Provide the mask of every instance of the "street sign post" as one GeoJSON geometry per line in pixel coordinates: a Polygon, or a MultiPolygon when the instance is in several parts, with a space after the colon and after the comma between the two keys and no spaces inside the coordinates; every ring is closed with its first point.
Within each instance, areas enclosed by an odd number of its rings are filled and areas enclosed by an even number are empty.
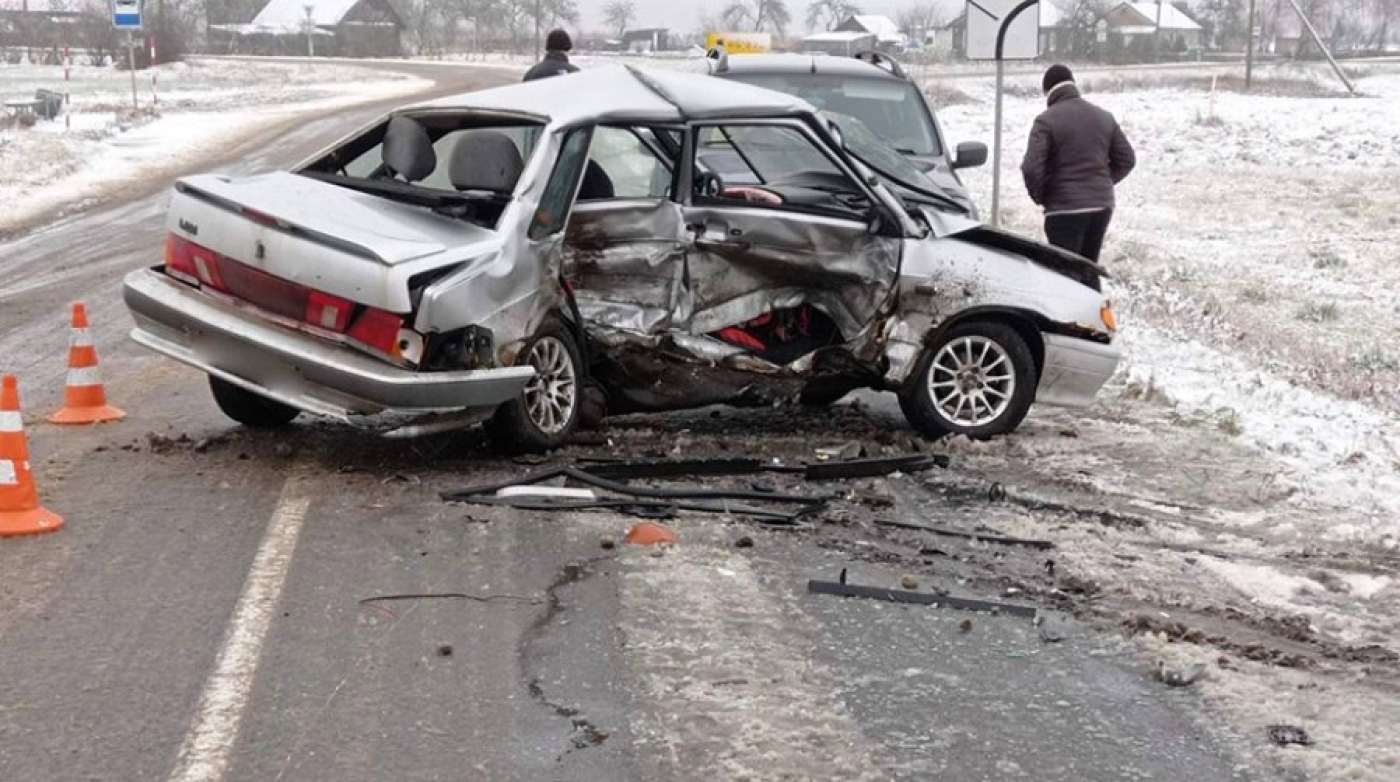
{"type": "Polygon", "coordinates": [[[143,25],[141,4],[140,0],[113,0],[112,8],[114,28],[127,31],[128,64],[131,75],[133,110],[139,109],[136,81],[133,31],[141,29],[143,25]]]}
{"type": "Polygon", "coordinates": [[[1040,29],[1038,0],[968,0],[966,53],[969,59],[980,60],[992,59],[996,61],[996,92],[993,170],[992,226],[999,226],[1004,80],[1004,62],[1008,59],[1034,59],[1040,55],[1040,29]]]}

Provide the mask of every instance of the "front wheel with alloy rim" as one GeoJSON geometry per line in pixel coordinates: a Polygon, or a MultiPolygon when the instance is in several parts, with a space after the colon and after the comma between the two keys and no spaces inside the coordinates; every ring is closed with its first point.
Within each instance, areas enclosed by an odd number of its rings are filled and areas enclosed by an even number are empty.
{"type": "Polygon", "coordinates": [[[534,367],[536,373],[518,398],[502,406],[488,423],[488,431],[496,445],[503,450],[518,453],[540,452],[558,448],[569,438],[578,424],[581,406],[582,376],[579,351],[570,330],[556,321],[550,321],[540,331],[522,354],[522,362],[534,367]]]}
{"type": "Polygon", "coordinates": [[[986,439],[1013,431],[1024,419],[1035,397],[1038,378],[1033,356],[1024,338],[1012,327],[996,322],[971,322],[953,327],[925,350],[899,397],[901,407],[910,423],[924,435],[934,437],[950,434],[961,434],[973,439],[986,439]]]}

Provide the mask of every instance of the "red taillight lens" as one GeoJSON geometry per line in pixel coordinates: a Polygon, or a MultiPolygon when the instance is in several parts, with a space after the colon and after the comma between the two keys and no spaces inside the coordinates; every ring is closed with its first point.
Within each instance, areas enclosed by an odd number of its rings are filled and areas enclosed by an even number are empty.
{"type": "Polygon", "coordinates": [[[332,295],[313,290],[309,292],[304,321],[310,324],[339,333],[344,333],[349,323],[354,307],[352,302],[332,295]]]}
{"type": "Polygon", "coordinates": [[[383,354],[393,357],[399,357],[402,352],[399,347],[400,333],[403,326],[403,318],[395,314],[367,307],[357,318],[347,334],[349,338],[383,354]]]}
{"type": "Polygon", "coordinates": [[[178,278],[194,284],[207,285],[219,290],[225,290],[225,285],[220,272],[218,258],[216,253],[171,233],[167,236],[166,249],[166,266],[167,272],[178,278]]]}

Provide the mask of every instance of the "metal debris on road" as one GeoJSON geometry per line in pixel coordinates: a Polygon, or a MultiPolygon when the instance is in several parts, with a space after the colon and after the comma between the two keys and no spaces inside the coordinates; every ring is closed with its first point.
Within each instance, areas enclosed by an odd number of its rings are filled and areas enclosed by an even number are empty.
{"type": "Polygon", "coordinates": [[[444,599],[462,599],[482,603],[505,602],[513,602],[531,605],[543,604],[544,600],[540,598],[533,598],[510,595],[489,595],[483,596],[464,593],[426,593],[422,594],[404,594],[384,595],[361,599],[358,604],[365,606],[372,606],[384,602],[414,601],[444,599]]]}
{"type": "Polygon", "coordinates": [[[1203,663],[1198,663],[1184,669],[1177,669],[1169,668],[1164,661],[1159,661],[1154,674],[1155,678],[1171,687],[1183,688],[1189,686],[1204,677],[1207,666],[1203,663]]]}
{"type": "Polygon", "coordinates": [[[1052,542],[1043,540],[1016,538],[997,534],[990,534],[960,530],[916,523],[891,520],[878,519],[874,522],[879,525],[926,532],[943,536],[960,538],[1003,545],[1018,546],[1025,546],[1043,550],[1053,549],[1056,545],[1052,542]]]}
{"type": "Polygon", "coordinates": [[[850,597],[858,597],[898,603],[947,607],[962,610],[998,613],[1027,618],[1034,618],[1038,610],[1034,607],[938,594],[880,588],[814,580],[808,580],[808,593],[850,597]]]}
{"type": "Polygon", "coordinates": [[[1268,725],[1267,734],[1270,740],[1276,745],[1283,746],[1294,744],[1305,746],[1313,745],[1313,740],[1304,728],[1290,725],[1268,725]]]}

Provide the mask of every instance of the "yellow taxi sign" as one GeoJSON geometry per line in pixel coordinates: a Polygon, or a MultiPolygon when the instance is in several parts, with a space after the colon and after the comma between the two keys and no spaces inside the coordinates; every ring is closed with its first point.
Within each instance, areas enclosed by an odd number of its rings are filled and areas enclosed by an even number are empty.
{"type": "Polygon", "coordinates": [[[709,32],[706,39],[706,50],[713,50],[722,45],[728,54],[757,54],[770,52],[772,48],[772,35],[767,33],[743,32],[709,32]]]}

